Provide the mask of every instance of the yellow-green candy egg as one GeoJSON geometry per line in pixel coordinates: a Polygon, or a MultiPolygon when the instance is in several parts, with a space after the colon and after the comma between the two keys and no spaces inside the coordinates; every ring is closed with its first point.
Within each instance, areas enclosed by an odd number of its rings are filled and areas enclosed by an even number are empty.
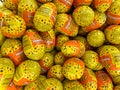
{"type": "Polygon", "coordinates": [[[92,10],[93,9],[88,6],[77,6],[79,7],[75,8],[72,15],[73,15],[73,18],[77,24],[83,27],[90,25],[93,21],[94,19],[94,11],[92,10]]]}
{"type": "Polygon", "coordinates": [[[40,75],[36,80],[25,86],[24,90],[40,90],[39,84],[44,80],[47,78],[43,75],[40,75]]]}
{"type": "Polygon", "coordinates": [[[25,22],[23,18],[17,15],[13,15],[11,16],[10,16],[4,19],[5,24],[3,25],[1,29],[2,29],[2,31],[3,35],[9,38],[19,38],[23,35],[26,30],[26,26],[25,22]]]}
{"type": "Polygon", "coordinates": [[[103,32],[99,30],[94,30],[90,32],[89,32],[87,36],[87,40],[90,45],[94,47],[98,47],[102,46],[105,40],[105,36],[103,32]]]}
{"type": "Polygon", "coordinates": [[[52,53],[45,53],[43,57],[40,59],[39,63],[41,67],[41,73],[46,73],[50,68],[51,67],[53,66],[54,62],[54,57],[52,53]]]}
{"type": "Polygon", "coordinates": [[[36,60],[40,60],[43,56],[45,52],[45,46],[44,41],[40,35],[39,36],[38,32],[32,29],[29,29],[29,31],[28,29],[22,38],[23,48],[25,54],[29,59],[36,60]]]}
{"type": "Polygon", "coordinates": [[[12,61],[10,60],[12,59],[6,58],[0,58],[0,90],[6,90],[7,87],[10,83],[14,75],[15,69],[15,67],[12,61]]]}
{"type": "Polygon", "coordinates": [[[53,28],[54,25],[56,20],[57,13],[56,6],[55,7],[54,3],[49,2],[51,3],[46,3],[41,5],[37,10],[34,16],[33,23],[34,21],[35,28],[39,31],[43,31],[41,32],[48,31],[53,28]]]}
{"type": "Polygon", "coordinates": [[[35,80],[39,77],[41,69],[40,70],[40,66],[38,62],[30,60],[27,60],[23,62],[16,68],[16,72],[15,72],[13,80],[15,85],[21,86],[26,85],[35,80]]]}
{"type": "Polygon", "coordinates": [[[60,36],[59,34],[56,38],[56,48],[57,50],[61,50],[62,45],[66,42],[69,41],[69,37],[65,35],[60,34],[60,36]]]}
{"type": "Polygon", "coordinates": [[[85,89],[86,90],[97,90],[97,80],[95,74],[91,69],[87,68],[85,68],[85,70],[81,78],[80,77],[80,82],[83,86],[85,89]]]}
{"type": "Polygon", "coordinates": [[[56,21],[55,26],[54,26],[56,31],[67,36],[75,37],[78,33],[79,26],[75,23],[71,16],[65,13],[60,13],[62,14],[58,14],[57,17],[56,21]]]}
{"type": "Polygon", "coordinates": [[[35,13],[38,8],[37,1],[35,0],[28,0],[30,1],[26,0],[20,0],[19,4],[18,5],[18,15],[22,17],[25,21],[26,22],[26,26],[31,27],[33,26],[33,18],[35,13]]]}
{"type": "Polygon", "coordinates": [[[61,82],[57,79],[53,78],[48,78],[50,79],[46,79],[41,82],[41,84],[39,84],[40,88],[39,90],[63,90],[63,86],[61,82]]]}
{"type": "Polygon", "coordinates": [[[120,70],[120,64],[119,60],[120,56],[120,52],[115,46],[109,45],[104,45],[100,50],[99,52],[100,60],[101,63],[105,68],[112,78],[114,83],[116,84],[120,84],[120,72],[119,74],[120,70]]]}
{"type": "Polygon", "coordinates": [[[85,69],[84,65],[83,61],[82,61],[78,58],[71,58],[67,59],[63,65],[63,67],[62,72],[65,77],[70,80],[75,80],[80,79],[84,72],[84,67],[85,69]]]}
{"type": "Polygon", "coordinates": [[[119,37],[120,33],[120,25],[110,25],[112,26],[108,26],[105,30],[105,34],[106,38],[108,41],[109,42],[113,44],[120,44],[120,35],[119,37]]]}
{"type": "Polygon", "coordinates": [[[48,70],[47,75],[48,78],[56,78],[61,81],[63,81],[64,77],[64,75],[62,73],[62,66],[60,65],[55,65],[53,66],[48,70]]]}
{"type": "Polygon", "coordinates": [[[1,48],[1,52],[2,56],[11,58],[15,65],[19,65],[20,63],[26,59],[26,57],[23,51],[23,46],[20,40],[16,39],[6,39],[4,43],[2,44],[1,48]]]}
{"type": "Polygon", "coordinates": [[[93,70],[99,70],[103,69],[103,67],[101,63],[99,61],[99,56],[96,52],[91,50],[87,50],[87,52],[86,50],[82,58],[84,62],[85,66],[93,70]]]}
{"type": "Polygon", "coordinates": [[[86,90],[80,82],[76,80],[65,80],[63,83],[64,90],[86,90]]]}
{"type": "Polygon", "coordinates": [[[63,63],[64,63],[66,59],[62,52],[59,52],[55,54],[54,61],[56,65],[63,65],[63,63]]]}

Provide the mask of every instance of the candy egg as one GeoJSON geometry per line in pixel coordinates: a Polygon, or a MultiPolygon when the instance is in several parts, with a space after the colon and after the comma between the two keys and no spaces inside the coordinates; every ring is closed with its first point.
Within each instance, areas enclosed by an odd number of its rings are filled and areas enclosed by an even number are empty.
{"type": "Polygon", "coordinates": [[[113,0],[94,0],[94,7],[100,12],[105,12],[111,5],[113,0]]]}
{"type": "Polygon", "coordinates": [[[99,56],[96,52],[91,50],[87,50],[86,52],[85,50],[85,53],[82,58],[84,62],[85,66],[93,70],[99,70],[103,69],[103,67],[101,63],[99,61],[99,56]]]}
{"type": "Polygon", "coordinates": [[[107,41],[113,44],[120,44],[120,25],[111,25],[107,27],[104,32],[105,32],[106,39],[109,40],[107,41]]]}
{"type": "Polygon", "coordinates": [[[55,65],[51,67],[48,72],[47,75],[48,78],[56,78],[60,80],[61,82],[64,78],[64,77],[62,73],[62,66],[60,65],[55,65]]]}
{"type": "Polygon", "coordinates": [[[93,21],[94,19],[94,11],[92,10],[93,9],[88,6],[79,6],[75,9],[74,10],[72,16],[73,14],[73,18],[77,24],[83,27],[90,25],[93,21]]]}
{"type": "Polygon", "coordinates": [[[41,5],[37,10],[34,16],[33,22],[34,22],[35,27],[38,31],[42,31],[42,32],[51,30],[53,27],[55,23],[57,14],[57,10],[55,5],[53,4],[55,3],[53,3],[49,2],[51,3],[46,3],[41,5]]]}
{"type": "Polygon", "coordinates": [[[15,69],[15,67],[12,61],[10,60],[12,59],[6,58],[0,58],[0,90],[6,90],[7,87],[10,83],[14,75],[15,69]]]}
{"type": "Polygon", "coordinates": [[[96,90],[113,90],[113,84],[111,79],[107,73],[102,70],[98,71],[96,71],[95,74],[97,79],[97,83],[98,89],[96,90]]]}
{"type": "Polygon", "coordinates": [[[24,19],[17,15],[14,15],[10,16],[4,19],[4,23],[6,23],[1,27],[3,35],[9,38],[18,38],[22,36],[26,30],[26,25],[24,19]],[[14,23],[14,24],[13,25],[13,23],[14,23]]]}
{"type": "Polygon", "coordinates": [[[35,0],[28,0],[30,1],[26,0],[20,0],[19,4],[18,5],[18,15],[20,16],[25,20],[27,28],[28,27],[32,27],[33,25],[33,18],[35,13],[38,8],[37,1],[35,0]]]}
{"type": "Polygon", "coordinates": [[[94,47],[98,47],[102,46],[105,40],[105,36],[103,32],[99,30],[94,30],[90,32],[89,32],[87,36],[87,40],[89,44],[90,45],[94,47]]]}
{"type": "Polygon", "coordinates": [[[22,86],[26,85],[35,80],[39,77],[41,69],[40,70],[40,66],[38,62],[30,60],[27,60],[23,62],[16,68],[16,71],[14,75],[13,81],[15,85],[22,86]]]}
{"type": "Polygon", "coordinates": [[[1,47],[1,52],[2,56],[8,57],[11,58],[15,65],[19,65],[20,63],[26,59],[26,57],[23,51],[23,46],[21,42],[17,39],[6,39],[2,46],[1,47]]]}
{"type": "Polygon", "coordinates": [[[53,54],[49,53],[45,53],[43,57],[40,59],[39,63],[41,67],[41,71],[43,71],[40,73],[46,73],[50,68],[51,67],[52,67],[54,63],[54,59],[53,54]]]}
{"type": "Polygon", "coordinates": [[[85,68],[85,70],[81,78],[80,77],[80,82],[83,86],[85,89],[86,90],[97,90],[97,81],[96,77],[94,73],[91,69],[87,68],[85,68]]]}
{"type": "Polygon", "coordinates": [[[63,65],[63,67],[62,72],[65,77],[70,80],[75,80],[80,79],[84,72],[84,67],[85,69],[84,65],[83,61],[82,61],[78,58],[69,58],[68,61],[67,59],[63,65]]]}
{"type": "Polygon", "coordinates": [[[78,33],[79,26],[76,24],[70,15],[63,13],[62,14],[58,14],[57,17],[55,25],[55,29],[56,31],[61,33],[67,36],[72,36],[73,37],[77,35],[78,33]]]}
{"type": "Polygon", "coordinates": [[[28,29],[30,30],[27,30],[23,37],[22,36],[23,49],[26,56],[30,59],[34,60],[38,60],[42,58],[45,52],[45,46],[44,41],[40,35],[39,36],[38,32],[32,29],[28,29]]]}

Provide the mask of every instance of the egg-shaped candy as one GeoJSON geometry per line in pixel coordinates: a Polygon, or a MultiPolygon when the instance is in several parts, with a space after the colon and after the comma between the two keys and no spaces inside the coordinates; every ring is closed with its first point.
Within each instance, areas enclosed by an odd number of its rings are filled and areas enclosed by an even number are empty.
{"type": "Polygon", "coordinates": [[[107,12],[107,23],[109,24],[113,24],[117,25],[120,24],[120,0],[114,0],[114,1],[111,5],[107,12]]]}
{"type": "Polygon", "coordinates": [[[26,57],[23,51],[23,46],[21,42],[19,41],[21,40],[15,39],[6,39],[2,46],[1,47],[1,52],[2,56],[3,56],[11,58],[15,65],[19,65],[20,63],[26,59],[26,57]]]}
{"type": "Polygon", "coordinates": [[[6,89],[9,85],[14,75],[15,71],[15,67],[12,61],[10,60],[12,59],[6,58],[0,58],[0,90],[6,90],[6,89]]]}
{"type": "Polygon", "coordinates": [[[17,15],[14,15],[10,16],[4,19],[4,23],[5,23],[1,28],[3,35],[9,38],[19,38],[25,33],[26,29],[26,24],[23,18],[17,15]]]}
{"type": "Polygon", "coordinates": [[[70,15],[63,13],[59,14],[58,13],[55,25],[55,29],[56,31],[61,33],[67,36],[75,37],[78,33],[79,26],[76,24],[70,15]]]}
{"type": "Polygon", "coordinates": [[[89,32],[87,36],[87,40],[90,45],[94,47],[99,47],[103,45],[105,41],[105,36],[103,32],[99,30],[94,30],[90,32],[89,32]]]}
{"type": "Polygon", "coordinates": [[[60,65],[56,65],[52,66],[48,71],[47,76],[49,78],[56,78],[61,81],[63,81],[64,77],[64,75],[62,73],[62,66],[60,65]]]}
{"type": "Polygon", "coordinates": [[[16,71],[14,75],[13,81],[15,85],[22,86],[26,85],[35,80],[39,77],[41,69],[39,63],[35,61],[29,60],[27,60],[23,62],[16,68],[16,71]]]}
{"type": "Polygon", "coordinates": [[[83,86],[85,89],[86,90],[97,90],[97,80],[95,74],[91,69],[87,68],[85,68],[85,70],[81,78],[80,77],[80,82],[83,86]]]}
{"type": "Polygon", "coordinates": [[[107,73],[105,71],[101,70],[100,71],[96,71],[95,73],[97,80],[97,88],[98,86],[97,90],[113,90],[113,84],[111,79],[107,73]]]}
{"type": "Polygon", "coordinates": [[[54,58],[52,53],[45,53],[43,57],[40,59],[39,63],[41,67],[41,73],[46,73],[50,68],[51,67],[53,66],[54,62],[54,58]]]}
{"type": "Polygon", "coordinates": [[[62,52],[57,52],[59,53],[56,53],[54,57],[54,61],[56,65],[63,65],[66,59],[66,58],[63,54],[62,52]]]}
{"type": "Polygon", "coordinates": [[[30,30],[27,30],[23,37],[22,36],[23,49],[26,56],[30,59],[34,60],[38,60],[42,58],[45,52],[45,46],[44,41],[40,35],[39,36],[38,32],[32,29],[28,29],[30,30]]]}
{"type": "Polygon", "coordinates": [[[25,20],[27,28],[28,27],[32,27],[33,25],[33,18],[35,13],[38,8],[37,1],[35,0],[28,0],[30,1],[26,0],[20,0],[19,4],[18,5],[18,15],[20,16],[25,20]]]}
{"type": "Polygon", "coordinates": [[[103,67],[101,63],[99,61],[99,56],[96,52],[91,50],[87,50],[87,52],[86,50],[82,58],[84,62],[85,66],[93,70],[99,70],[103,69],[103,67]]]}
{"type": "Polygon", "coordinates": [[[48,3],[42,4],[37,10],[34,16],[33,22],[34,22],[35,27],[38,31],[42,31],[42,32],[51,30],[53,27],[55,23],[57,14],[57,10],[55,5],[53,4],[55,3],[50,2],[48,3]]]}
{"type": "Polygon", "coordinates": [[[62,72],[65,77],[70,80],[75,80],[80,79],[84,72],[84,68],[85,68],[83,61],[82,61],[78,58],[70,58],[68,59],[64,62],[62,72]]]}
{"type": "Polygon", "coordinates": [[[112,78],[112,79],[115,84],[119,84],[120,82],[120,72],[119,74],[120,70],[120,64],[119,60],[120,56],[120,52],[115,46],[109,45],[104,45],[99,51],[100,60],[99,58],[100,63],[105,67],[105,68],[112,78]]]}
{"type": "Polygon", "coordinates": [[[119,37],[120,33],[120,25],[111,25],[107,27],[104,32],[107,40],[109,40],[107,41],[113,44],[120,44],[120,35],[119,37]]]}
{"type": "Polygon", "coordinates": [[[94,7],[100,12],[105,12],[111,5],[113,0],[94,0],[93,4],[94,2],[94,7]]]}
{"type": "Polygon", "coordinates": [[[88,6],[77,6],[79,7],[75,8],[72,15],[73,15],[73,18],[78,25],[84,27],[89,25],[93,22],[94,18],[94,11],[92,10],[93,9],[88,6]]]}

